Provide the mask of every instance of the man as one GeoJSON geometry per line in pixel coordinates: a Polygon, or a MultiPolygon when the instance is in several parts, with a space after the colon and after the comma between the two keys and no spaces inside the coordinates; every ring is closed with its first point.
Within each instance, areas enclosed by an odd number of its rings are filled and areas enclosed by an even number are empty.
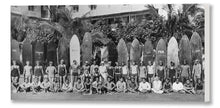
{"type": "Polygon", "coordinates": [[[112,65],[111,67],[111,61],[109,61],[108,64],[107,69],[108,77],[114,78],[114,69],[112,65]]]}
{"type": "Polygon", "coordinates": [[[164,83],[163,86],[163,93],[168,93],[172,92],[172,85],[169,79],[167,78],[166,78],[164,83]]]}
{"type": "Polygon", "coordinates": [[[101,89],[100,91],[98,88],[99,79],[97,77],[96,79],[93,83],[92,81],[92,94],[100,93],[101,89]]]}
{"type": "Polygon", "coordinates": [[[171,81],[171,83],[173,83],[177,77],[177,69],[175,67],[175,63],[171,61],[170,63],[171,65],[168,70],[168,76],[171,81]]]}
{"type": "Polygon", "coordinates": [[[148,64],[147,68],[148,76],[147,74],[148,78],[149,83],[152,83],[154,74],[155,74],[155,68],[151,61],[148,61],[148,64]]]}
{"type": "Polygon", "coordinates": [[[191,72],[190,74],[191,70],[190,72],[190,67],[187,63],[185,59],[183,62],[183,65],[181,65],[181,71],[180,76],[182,80],[183,83],[185,83],[187,79],[191,78],[191,72]]]}
{"type": "Polygon", "coordinates": [[[191,94],[195,94],[195,92],[192,82],[191,83],[189,79],[187,79],[185,84],[184,85],[184,91],[187,93],[191,94]]]}
{"type": "Polygon", "coordinates": [[[82,93],[84,90],[84,86],[80,78],[78,78],[76,83],[74,83],[74,85],[73,92],[80,93],[82,93]]]}
{"type": "Polygon", "coordinates": [[[131,66],[131,75],[130,76],[136,79],[134,80],[137,81],[138,73],[138,64],[137,66],[135,62],[133,62],[133,64],[131,66]]]}
{"type": "Polygon", "coordinates": [[[139,85],[138,91],[139,89],[140,93],[149,93],[151,91],[151,87],[150,83],[146,82],[146,80],[147,79],[143,78],[139,85]]]}
{"type": "Polygon", "coordinates": [[[122,76],[122,67],[118,65],[118,62],[114,63],[117,65],[113,68],[116,68],[113,70],[115,70],[114,74],[115,72],[114,81],[116,84],[117,82],[122,76]]]}
{"type": "Polygon", "coordinates": [[[26,93],[30,91],[31,90],[31,86],[28,79],[26,78],[25,77],[24,83],[20,84],[19,87],[18,91],[24,91],[26,93]]]}
{"type": "Polygon", "coordinates": [[[45,93],[48,92],[50,92],[51,83],[49,82],[48,78],[44,78],[44,80],[41,84],[40,86],[42,90],[43,89],[45,93]]]}
{"type": "Polygon", "coordinates": [[[137,92],[138,87],[137,80],[136,82],[135,78],[132,77],[131,79],[127,81],[127,86],[128,92],[135,93],[137,92]]]}
{"type": "Polygon", "coordinates": [[[195,82],[199,79],[201,79],[201,68],[202,70],[201,65],[199,62],[199,60],[195,60],[195,63],[194,63],[192,72],[194,77],[194,82],[195,82]]]}
{"type": "Polygon", "coordinates": [[[73,63],[70,67],[70,75],[71,81],[70,82],[72,85],[73,86],[77,79],[80,73],[79,68],[79,67],[76,60],[73,60],[73,63]]]}
{"type": "Polygon", "coordinates": [[[41,89],[40,84],[41,86],[41,84],[40,80],[36,77],[35,77],[33,82],[29,85],[31,85],[32,92],[35,93],[39,92],[41,89]]]}
{"type": "Polygon", "coordinates": [[[31,82],[32,74],[32,66],[30,66],[30,62],[28,61],[26,61],[26,65],[24,67],[24,72],[23,72],[25,77],[23,77],[29,81],[27,82],[31,82]]]}
{"type": "Polygon", "coordinates": [[[164,66],[162,61],[159,61],[159,65],[157,66],[156,73],[157,77],[162,81],[164,81],[164,79],[166,76],[165,70],[165,66],[164,66]]]}
{"type": "Polygon", "coordinates": [[[104,86],[107,90],[108,93],[112,93],[116,86],[114,82],[112,81],[110,77],[108,77],[106,82],[105,82],[104,86]]]}
{"type": "Polygon", "coordinates": [[[155,77],[153,82],[153,86],[152,90],[153,92],[158,94],[162,94],[164,92],[160,89],[162,89],[162,83],[159,79],[159,77],[155,77]]]}
{"type": "Polygon", "coordinates": [[[184,91],[184,87],[182,83],[180,82],[179,81],[178,77],[175,82],[174,82],[172,86],[173,88],[172,87],[173,91],[173,92],[180,93],[186,93],[184,91]]]}
{"type": "Polygon", "coordinates": [[[59,66],[58,64],[58,68],[59,82],[59,86],[62,87],[64,82],[66,81],[67,71],[67,69],[63,59],[61,59],[60,62],[59,66]]]}
{"type": "Polygon", "coordinates": [[[96,61],[94,60],[92,65],[90,67],[90,74],[92,74],[93,75],[95,71],[94,69],[98,67],[98,65],[96,65],[96,61]]]}
{"type": "Polygon", "coordinates": [[[53,62],[51,61],[50,60],[49,65],[46,69],[46,72],[48,75],[50,83],[52,83],[55,77],[56,69],[54,65],[53,67],[53,62]]]}
{"type": "Polygon", "coordinates": [[[62,92],[67,92],[65,93],[72,92],[73,91],[73,87],[69,80],[67,78],[63,85],[61,89],[62,92]]]}
{"type": "Polygon", "coordinates": [[[127,91],[126,87],[126,83],[125,83],[123,78],[120,78],[118,82],[116,84],[116,91],[119,93],[123,92],[124,93],[127,91]]]}
{"type": "Polygon", "coordinates": [[[144,78],[146,78],[147,74],[147,70],[145,66],[144,66],[142,62],[140,63],[139,72],[139,81],[140,81],[144,78]]]}
{"type": "Polygon", "coordinates": [[[89,71],[90,73],[90,68],[89,63],[90,62],[86,61],[85,62],[82,68],[83,68],[83,73],[85,73],[85,71],[89,71]]]}
{"type": "Polygon", "coordinates": [[[104,81],[108,80],[107,79],[108,74],[107,73],[107,69],[105,65],[104,66],[104,61],[102,61],[99,67],[99,71],[104,81]]]}
{"type": "Polygon", "coordinates": [[[129,72],[128,66],[124,63],[122,63],[122,76],[126,82],[128,75],[128,70],[129,72]]]}

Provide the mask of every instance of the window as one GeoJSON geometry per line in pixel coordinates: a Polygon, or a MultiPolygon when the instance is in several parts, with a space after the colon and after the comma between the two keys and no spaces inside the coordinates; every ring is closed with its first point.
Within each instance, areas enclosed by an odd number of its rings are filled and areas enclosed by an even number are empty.
{"type": "Polygon", "coordinates": [[[34,11],[34,6],[28,6],[28,10],[30,11],[34,11]]]}
{"type": "Polygon", "coordinates": [[[78,12],[79,10],[79,5],[73,5],[72,8],[74,12],[78,12]]]}
{"type": "Polygon", "coordinates": [[[91,10],[95,10],[97,6],[98,5],[91,5],[89,6],[91,10]]]}
{"type": "Polygon", "coordinates": [[[48,6],[41,6],[41,17],[43,18],[47,18],[49,13],[48,10],[48,6]]]}

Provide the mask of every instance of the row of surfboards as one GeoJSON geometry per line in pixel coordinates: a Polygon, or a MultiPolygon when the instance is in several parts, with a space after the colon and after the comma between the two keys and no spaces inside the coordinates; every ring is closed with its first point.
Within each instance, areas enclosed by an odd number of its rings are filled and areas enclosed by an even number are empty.
{"type": "MultiPolygon", "coordinates": [[[[164,65],[170,66],[170,62],[173,61],[177,65],[183,63],[183,60],[186,60],[188,64],[192,64],[192,62],[196,59],[202,60],[202,42],[200,37],[198,33],[194,32],[190,40],[188,38],[185,34],[182,38],[178,43],[175,37],[171,37],[167,44],[163,38],[159,40],[156,47],[156,51],[155,52],[151,41],[148,38],[144,44],[145,45],[141,45],[137,39],[134,39],[132,43],[127,43],[122,39],[120,39],[118,45],[111,41],[107,45],[101,52],[102,59],[106,59],[113,62],[119,61],[119,64],[124,63],[128,64],[128,60],[138,63],[142,60],[145,65],[149,61],[153,61],[154,56],[157,65],[159,61],[163,61],[164,65]]],[[[47,48],[46,53],[44,48],[45,48],[44,44],[40,42],[36,42],[34,46],[31,44],[30,40],[26,39],[23,43],[22,47],[18,47],[20,43],[12,39],[11,46],[11,56],[12,60],[16,60],[25,63],[26,60],[33,61],[33,60],[45,61],[45,59],[48,61],[54,61],[55,63],[61,59],[64,59],[68,65],[68,63],[72,64],[75,59],[79,64],[82,60],[82,64],[86,61],[91,62],[93,57],[93,49],[92,36],[89,32],[85,33],[81,46],[77,36],[73,35],[70,41],[64,38],[61,38],[57,48],[55,42],[49,42],[46,48],[47,48]],[[34,55],[34,57],[31,56],[34,55]],[[70,43],[68,44],[65,43],[70,43]]]]}

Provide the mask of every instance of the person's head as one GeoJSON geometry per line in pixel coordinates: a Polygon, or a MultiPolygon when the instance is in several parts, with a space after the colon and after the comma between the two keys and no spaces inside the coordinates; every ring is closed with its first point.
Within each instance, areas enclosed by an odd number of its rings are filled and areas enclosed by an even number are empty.
{"type": "Polygon", "coordinates": [[[201,83],[201,79],[198,79],[197,82],[200,83],[201,83]]]}
{"type": "Polygon", "coordinates": [[[136,65],[136,63],[134,62],[131,64],[136,65]]]}
{"type": "Polygon", "coordinates": [[[152,65],[152,62],[150,61],[148,61],[148,65],[152,65]]]}
{"type": "Polygon", "coordinates": [[[144,82],[145,84],[146,80],[145,78],[144,78],[142,78],[142,82],[144,82]]]}
{"type": "Polygon", "coordinates": [[[108,76],[107,81],[110,82],[111,80],[110,76],[109,78],[108,76]]]}
{"type": "Polygon", "coordinates": [[[94,59],[93,64],[96,65],[96,61],[94,59]]]}
{"type": "Polygon", "coordinates": [[[108,64],[110,67],[112,62],[110,60],[109,62],[108,60],[108,64]]]}
{"type": "Polygon", "coordinates": [[[96,72],[98,72],[99,69],[97,68],[99,67],[95,67],[94,70],[96,72]]]}
{"type": "Polygon", "coordinates": [[[64,59],[61,59],[60,62],[60,64],[64,64],[64,59]]]}
{"type": "Polygon", "coordinates": [[[65,84],[67,84],[71,83],[70,82],[67,78],[65,82],[67,83],[65,84]]]}
{"type": "Polygon", "coordinates": [[[98,82],[99,80],[98,76],[95,80],[96,81],[98,82]]]}
{"type": "Polygon", "coordinates": [[[132,77],[131,80],[131,82],[135,82],[135,78],[132,77]]]}
{"type": "Polygon", "coordinates": [[[189,78],[188,80],[187,78],[186,83],[189,84],[190,82],[189,78]]]}
{"type": "Polygon", "coordinates": [[[77,78],[77,82],[81,83],[81,79],[79,78],[77,78]]]}
{"type": "Polygon", "coordinates": [[[85,80],[87,82],[91,81],[89,79],[89,78],[86,77],[85,80]]]}
{"type": "Polygon", "coordinates": [[[36,65],[39,66],[40,65],[40,61],[36,61],[36,65]]]}
{"type": "Polygon", "coordinates": [[[28,83],[29,81],[26,77],[24,81],[26,83],[28,83]]]}
{"type": "Polygon", "coordinates": [[[166,83],[169,83],[169,79],[167,77],[165,80],[166,83]]]}
{"type": "Polygon", "coordinates": [[[73,60],[73,64],[76,65],[77,63],[77,61],[75,60],[73,60]]]}
{"type": "Polygon", "coordinates": [[[124,62],[121,63],[123,67],[125,64],[124,62]]]}
{"type": "Polygon", "coordinates": [[[53,62],[51,60],[49,63],[49,66],[52,66],[53,64],[53,62]]]}
{"type": "Polygon", "coordinates": [[[187,63],[187,61],[185,60],[183,60],[183,64],[186,65],[187,63]]]}
{"type": "Polygon", "coordinates": [[[16,60],[13,60],[12,63],[14,65],[16,65],[16,60]]]}
{"type": "Polygon", "coordinates": [[[49,80],[46,76],[46,78],[44,78],[45,82],[49,82],[49,80]]]}
{"type": "Polygon", "coordinates": [[[163,66],[163,62],[161,61],[159,61],[159,65],[162,66],[163,66]]]}
{"type": "Polygon", "coordinates": [[[85,74],[89,74],[89,70],[87,68],[85,71],[85,74]]]}
{"type": "Polygon", "coordinates": [[[104,61],[101,61],[100,65],[103,66],[104,66],[104,61]]]}
{"type": "Polygon", "coordinates": [[[26,65],[28,65],[29,67],[30,63],[29,61],[28,61],[26,61],[26,65]]]}
{"type": "Polygon", "coordinates": [[[123,82],[124,80],[122,76],[119,80],[119,81],[123,82]]]}
{"type": "Polygon", "coordinates": [[[140,65],[143,66],[143,62],[140,62],[140,65]]]}
{"type": "Polygon", "coordinates": [[[160,80],[158,79],[160,78],[156,76],[154,79],[156,81],[160,80]]]}
{"type": "Polygon", "coordinates": [[[179,83],[179,79],[177,77],[176,79],[176,83],[178,84],[179,83]]]}
{"type": "Polygon", "coordinates": [[[171,66],[175,66],[175,64],[172,60],[170,63],[171,66]]]}
{"type": "Polygon", "coordinates": [[[88,65],[90,63],[87,61],[85,61],[85,65],[88,65]]]}

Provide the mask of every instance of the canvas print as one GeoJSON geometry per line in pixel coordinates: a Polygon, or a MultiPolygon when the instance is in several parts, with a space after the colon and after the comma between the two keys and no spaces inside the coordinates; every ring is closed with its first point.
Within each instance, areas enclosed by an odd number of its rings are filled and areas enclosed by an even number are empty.
{"type": "Polygon", "coordinates": [[[116,5],[37,5],[11,6],[11,70],[10,74],[11,82],[11,100],[59,100],[90,101],[115,101],[162,102],[204,102],[207,91],[209,71],[208,72],[205,57],[210,54],[205,51],[205,46],[209,44],[206,25],[207,21],[206,17],[207,13],[205,5],[201,4],[120,4],[116,5]]]}

